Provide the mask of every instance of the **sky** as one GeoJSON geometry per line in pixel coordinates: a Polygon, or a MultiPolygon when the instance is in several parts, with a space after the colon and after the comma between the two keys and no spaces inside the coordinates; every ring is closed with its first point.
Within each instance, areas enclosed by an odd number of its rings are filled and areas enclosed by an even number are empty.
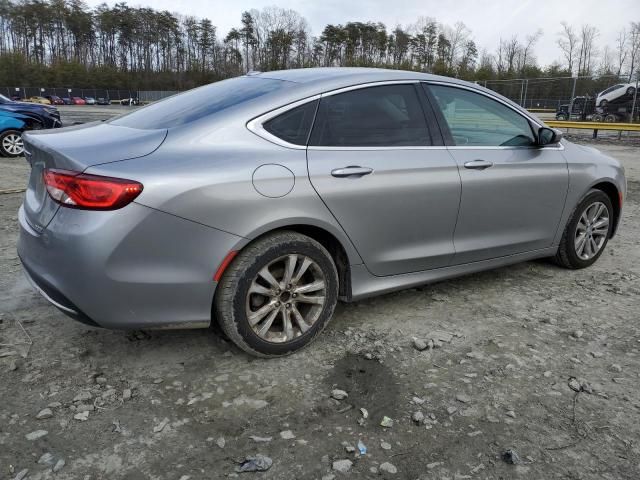
{"type": "MultiPolygon", "coordinates": [[[[414,23],[421,16],[434,17],[438,22],[452,25],[460,20],[468,26],[480,50],[486,48],[490,53],[495,50],[501,37],[507,39],[516,34],[523,40],[528,35],[542,28],[543,34],[535,50],[538,62],[544,66],[562,58],[556,42],[561,22],[565,21],[577,27],[586,23],[596,26],[600,30],[599,45],[614,47],[617,33],[631,21],[640,22],[640,0],[473,0],[444,1],[440,0],[184,0],[132,0],[126,2],[131,6],[143,6],[211,19],[222,37],[232,28],[239,26],[242,11],[274,5],[295,10],[307,19],[314,35],[319,36],[327,23],[339,24],[351,21],[381,21],[390,29],[398,25],[405,26],[414,23]]],[[[87,0],[88,5],[95,6],[104,0],[87,0]]]]}

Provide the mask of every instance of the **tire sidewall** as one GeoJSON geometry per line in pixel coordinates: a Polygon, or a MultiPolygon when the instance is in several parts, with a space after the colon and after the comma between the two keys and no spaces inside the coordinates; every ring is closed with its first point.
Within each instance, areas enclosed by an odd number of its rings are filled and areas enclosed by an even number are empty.
{"type": "Polygon", "coordinates": [[[322,331],[332,316],[337,302],[338,288],[337,272],[329,254],[319,245],[301,240],[287,241],[280,244],[271,246],[257,256],[250,266],[242,274],[234,289],[233,302],[233,318],[238,332],[250,348],[262,354],[278,356],[288,354],[300,349],[309,343],[316,335],[322,331]],[[262,268],[278,258],[289,254],[306,255],[316,262],[323,272],[326,284],[326,300],[321,313],[317,320],[305,334],[290,342],[280,343],[267,342],[258,336],[253,330],[249,324],[246,313],[246,297],[252,282],[262,268]]]}
{"type": "Polygon", "coordinates": [[[566,253],[571,263],[579,268],[587,267],[595,263],[605,250],[614,224],[614,214],[613,207],[609,198],[604,192],[597,190],[593,190],[586,195],[576,208],[568,227],[567,249],[566,253]],[[604,204],[608,210],[609,216],[609,221],[608,232],[604,243],[597,254],[589,260],[584,260],[579,257],[575,249],[575,236],[578,223],[582,214],[588,206],[595,202],[600,202],[604,204]]]}

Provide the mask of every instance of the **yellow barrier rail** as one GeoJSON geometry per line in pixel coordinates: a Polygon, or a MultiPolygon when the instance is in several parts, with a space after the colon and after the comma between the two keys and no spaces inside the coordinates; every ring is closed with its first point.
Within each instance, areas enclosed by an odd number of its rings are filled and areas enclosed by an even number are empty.
{"type": "Polygon", "coordinates": [[[630,123],[619,123],[597,122],[562,121],[547,121],[545,122],[548,126],[556,128],[579,129],[593,130],[593,138],[597,138],[598,130],[605,130],[622,132],[623,131],[636,131],[640,132],[640,124],[630,123]]]}

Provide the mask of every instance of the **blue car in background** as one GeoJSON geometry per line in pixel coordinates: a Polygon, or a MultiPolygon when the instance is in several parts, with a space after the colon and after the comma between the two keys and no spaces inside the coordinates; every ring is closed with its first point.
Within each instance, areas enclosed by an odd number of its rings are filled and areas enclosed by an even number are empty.
{"type": "Polygon", "coordinates": [[[22,133],[26,130],[33,130],[42,128],[41,124],[36,120],[29,116],[14,112],[4,111],[0,109],[0,155],[7,157],[15,157],[23,155],[24,149],[22,138],[22,133]]]}
{"type": "Polygon", "coordinates": [[[21,102],[12,100],[5,96],[0,94],[0,111],[12,112],[28,116],[36,120],[41,124],[41,128],[58,128],[62,126],[60,118],[60,114],[57,108],[53,106],[33,103],[21,102]]]}

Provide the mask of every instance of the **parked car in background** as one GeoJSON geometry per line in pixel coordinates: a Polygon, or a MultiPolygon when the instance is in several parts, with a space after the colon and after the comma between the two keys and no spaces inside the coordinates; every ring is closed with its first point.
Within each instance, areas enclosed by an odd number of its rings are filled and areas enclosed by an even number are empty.
{"type": "Polygon", "coordinates": [[[86,103],[86,101],[81,97],[71,97],[71,103],[74,105],[85,105],[86,103]]]}
{"type": "Polygon", "coordinates": [[[45,105],[49,105],[51,104],[50,100],[44,97],[40,96],[31,96],[25,100],[26,102],[43,104],[45,105]]]}
{"type": "Polygon", "coordinates": [[[72,98],[67,97],[63,97],[62,100],[65,106],[66,105],[72,105],[73,103],[71,99],[72,98]]]}
{"type": "Polygon", "coordinates": [[[135,105],[139,105],[139,100],[136,98],[131,97],[129,98],[121,99],[120,102],[121,105],[128,106],[135,105]]]}
{"type": "Polygon", "coordinates": [[[44,129],[53,128],[57,128],[62,126],[58,109],[53,106],[40,104],[14,101],[0,94],[0,110],[19,113],[38,120],[44,129]]]}
{"type": "Polygon", "coordinates": [[[86,96],[88,97],[84,97],[85,103],[88,105],[95,105],[96,103],[96,101],[94,97],[86,96]]]}
{"type": "Polygon", "coordinates": [[[97,105],[110,105],[111,103],[109,99],[108,98],[100,97],[96,100],[97,105]]]}
{"type": "Polygon", "coordinates": [[[64,101],[59,96],[53,95],[49,95],[45,96],[50,102],[53,105],[64,105],[64,101]]]}
{"type": "Polygon", "coordinates": [[[22,155],[24,151],[24,147],[22,137],[22,133],[27,130],[41,129],[42,126],[39,121],[31,117],[15,112],[0,110],[0,155],[7,157],[16,157],[22,155]]]}
{"type": "Polygon", "coordinates": [[[622,84],[617,84],[610,87],[601,92],[597,95],[596,104],[599,107],[605,107],[607,104],[632,99],[635,93],[635,83],[620,83],[622,84]]]}
{"type": "Polygon", "coordinates": [[[533,259],[550,257],[563,267],[580,270],[596,262],[617,230],[626,193],[624,170],[618,161],[591,148],[572,144],[522,107],[492,91],[457,79],[407,71],[352,68],[312,68],[271,72],[220,81],[166,99],[108,121],[81,126],[52,135],[30,132],[24,136],[32,171],[19,218],[18,254],[27,275],[43,296],[68,315],[92,325],[120,329],[144,329],[152,327],[206,327],[214,320],[237,346],[250,354],[266,357],[286,355],[304,347],[321,333],[331,318],[338,300],[349,301],[533,259]]]}

